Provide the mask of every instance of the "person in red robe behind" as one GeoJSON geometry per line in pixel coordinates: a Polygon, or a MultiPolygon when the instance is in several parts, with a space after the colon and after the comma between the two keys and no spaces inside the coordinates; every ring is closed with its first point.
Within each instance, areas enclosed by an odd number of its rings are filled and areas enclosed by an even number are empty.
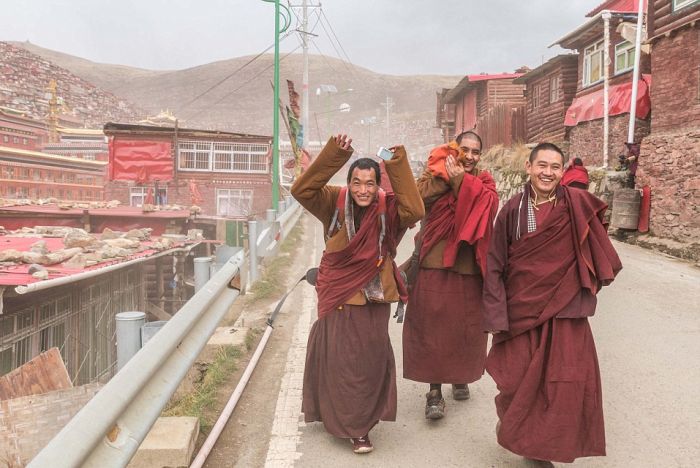
{"type": "Polygon", "coordinates": [[[403,369],[405,378],[430,384],[426,397],[425,417],[432,420],[444,418],[445,404],[441,388],[443,383],[452,384],[452,395],[454,400],[467,400],[470,396],[468,384],[477,381],[483,375],[486,356],[487,336],[481,328],[481,309],[482,275],[486,270],[486,255],[494,218],[498,207],[498,198],[494,181],[489,172],[477,169],[482,147],[481,138],[471,130],[457,136],[454,142],[434,148],[428,160],[428,168],[417,182],[427,212],[416,245],[414,260],[417,264],[417,275],[410,292],[403,331],[403,369]]]}
{"type": "Polygon", "coordinates": [[[601,382],[596,350],[588,319],[596,310],[596,295],[602,286],[610,284],[622,266],[601,220],[607,205],[588,192],[559,185],[565,163],[563,153],[555,144],[543,143],[533,149],[526,164],[529,180],[522,192],[509,200],[498,214],[489,250],[483,296],[484,329],[494,334],[493,343],[487,358],[486,369],[497,384],[496,409],[499,420],[496,431],[499,444],[515,453],[551,466],[551,462],[571,462],[580,457],[606,455],[601,382]]]}
{"type": "Polygon", "coordinates": [[[589,186],[589,175],[587,170],[585,167],[581,158],[575,157],[570,164],[564,171],[561,181],[561,185],[587,190],[589,186]]]}
{"type": "Polygon", "coordinates": [[[406,290],[394,261],[397,245],[404,230],[424,216],[424,207],[412,176],[405,149],[401,146],[393,148],[391,158],[383,162],[393,193],[386,193],[380,189],[380,166],[370,158],[358,158],[349,168],[346,187],[330,186],[327,182],[346,164],[352,154],[351,140],[345,134],[331,138],[316,159],[292,186],[291,192],[301,205],[322,222],[327,245],[321,260],[316,285],[318,300],[318,317],[309,334],[303,384],[302,410],[306,422],[322,421],[327,431],[337,437],[350,439],[355,453],[366,453],[374,449],[367,434],[380,421],[395,421],[397,402],[395,361],[388,331],[391,303],[406,298],[406,290]]]}

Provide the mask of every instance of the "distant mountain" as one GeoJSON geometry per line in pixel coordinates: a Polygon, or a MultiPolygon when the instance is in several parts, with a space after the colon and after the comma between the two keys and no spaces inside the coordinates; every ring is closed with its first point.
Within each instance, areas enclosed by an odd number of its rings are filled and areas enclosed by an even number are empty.
{"type": "MultiPolygon", "coordinates": [[[[240,57],[176,71],[153,71],[118,65],[102,64],[47,49],[28,43],[13,43],[126,100],[152,116],[167,108],[178,117],[182,127],[215,129],[260,134],[272,134],[272,101],[273,55],[266,54],[251,62],[252,56],[240,57]]],[[[414,151],[438,142],[440,137],[435,125],[436,92],[443,87],[454,87],[462,76],[404,76],[382,75],[326,56],[309,55],[310,100],[310,140],[325,139],[332,133],[343,132],[353,134],[356,150],[375,152],[377,146],[402,143],[414,151]],[[332,84],[339,92],[315,94],[321,84],[332,84]],[[385,104],[388,96],[393,101],[387,129],[385,104]],[[336,111],[343,102],[350,106],[350,111],[346,113],[336,111]]],[[[301,92],[302,54],[291,54],[281,60],[281,96],[284,103],[288,101],[285,79],[294,80],[297,90],[301,92]]]]}

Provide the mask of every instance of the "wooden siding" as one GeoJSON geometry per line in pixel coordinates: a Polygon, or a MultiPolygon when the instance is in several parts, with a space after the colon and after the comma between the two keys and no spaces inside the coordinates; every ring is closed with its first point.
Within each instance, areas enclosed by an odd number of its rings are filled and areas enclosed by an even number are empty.
{"type": "Polygon", "coordinates": [[[564,124],[565,114],[576,93],[577,73],[577,58],[571,55],[571,59],[559,63],[550,71],[539,78],[527,83],[527,141],[531,143],[538,143],[543,141],[562,142],[566,139],[566,128],[564,124]],[[553,103],[550,99],[551,93],[550,86],[553,78],[559,78],[559,96],[553,103]],[[539,106],[535,107],[535,90],[539,86],[541,95],[540,94],[539,106]]]}
{"type": "MultiPolygon", "coordinates": [[[[488,110],[496,106],[501,104],[512,107],[518,107],[526,104],[525,90],[525,86],[521,84],[513,84],[510,78],[505,80],[492,80],[487,82],[487,95],[486,97],[487,101],[486,105],[488,110]]],[[[480,113],[480,117],[485,114],[480,113]]]]}
{"type": "Polygon", "coordinates": [[[526,138],[526,112],[524,106],[515,107],[508,104],[498,104],[489,110],[487,114],[479,118],[476,128],[477,133],[481,136],[483,142],[484,150],[486,151],[493,146],[498,145],[510,146],[516,143],[524,142],[526,138]]]}
{"type": "Polygon", "coordinates": [[[649,14],[648,37],[652,38],[672,31],[694,21],[700,20],[700,2],[681,9],[677,11],[673,12],[673,0],[649,0],[649,14]]]}

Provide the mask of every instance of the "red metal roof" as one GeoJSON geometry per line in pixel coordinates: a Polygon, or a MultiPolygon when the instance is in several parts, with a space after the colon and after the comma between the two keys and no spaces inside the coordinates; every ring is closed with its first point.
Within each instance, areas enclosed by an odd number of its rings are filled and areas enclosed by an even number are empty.
{"type": "Polygon", "coordinates": [[[484,81],[488,80],[509,79],[517,78],[523,75],[523,73],[503,73],[501,74],[480,74],[466,75],[470,83],[471,82],[484,81]]]}
{"type": "MultiPolygon", "coordinates": [[[[80,269],[65,267],[61,264],[45,266],[49,274],[49,280],[73,275],[87,271],[98,270],[107,266],[141,258],[145,259],[157,253],[168,252],[148,249],[125,257],[110,259],[100,263],[80,269]]],[[[22,237],[0,236],[0,250],[7,250],[12,249],[24,252],[29,251],[31,245],[39,241],[44,241],[50,252],[64,248],[63,238],[37,237],[22,237]]],[[[26,264],[0,266],[0,286],[22,286],[41,281],[31,276],[28,272],[30,265],[26,264]]],[[[156,241],[142,241],[141,244],[147,247],[151,245],[156,241]]],[[[182,247],[186,243],[180,242],[175,244],[174,248],[182,247]]]]}
{"type": "Polygon", "coordinates": [[[45,205],[26,205],[8,206],[0,207],[0,211],[45,214],[60,214],[74,216],[79,216],[84,214],[88,214],[92,216],[117,217],[158,218],[176,219],[189,218],[191,215],[189,209],[173,210],[162,210],[150,212],[143,212],[141,208],[129,206],[120,206],[112,208],[79,208],[61,209],[57,204],[47,204],[45,205]]]}
{"type": "MultiPolygon", "coordinates": [[[[586,15],[586,17],[592,17],[604,10],[609,10],[613,12],[636,13],[638,10],[638,0],[607,0],[586,15]]],[[[647,12],[648,2],[644,2],[644,12],[647,12]]]]}

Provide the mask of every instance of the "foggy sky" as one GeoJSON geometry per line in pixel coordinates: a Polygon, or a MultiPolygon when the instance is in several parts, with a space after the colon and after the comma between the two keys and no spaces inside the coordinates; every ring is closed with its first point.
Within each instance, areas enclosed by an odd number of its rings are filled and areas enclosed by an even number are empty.
{"type": "MultiPolygon", "coordinates": [[[[376,72],[394,74],[429,74],[456,75],[485,72],[511,72],[522,64],[533,68],[562,50],[546,47],[584,22],[586,13],[596,7],[602,0],[327,0],[322,2],[324,12],[342,47],[352,62],[376,72]]],[[[256,0],[2,0],[3,27],[0,31],[0,40],[24,41],[98,62],[120,64],[149,69],[182,69],[239,56],[257,54],[274,42],[274,4],[256,0]]],[[[345,58],[339,46],[334,49],[329,38],[333,34],[325,20],[317,22],[317,13],[311,13],[310,25],[318,36],[310,47],[310,53],[345,58]]],[[[292,34],[281,43],[283,53],[294,49],[301,43],[298,34],[292,34]]],[[[300,5],[302,0],[293,0],[292,5],[300,5]]],[[[298,26],[293,17],[292,29],[298,26]]]]}

